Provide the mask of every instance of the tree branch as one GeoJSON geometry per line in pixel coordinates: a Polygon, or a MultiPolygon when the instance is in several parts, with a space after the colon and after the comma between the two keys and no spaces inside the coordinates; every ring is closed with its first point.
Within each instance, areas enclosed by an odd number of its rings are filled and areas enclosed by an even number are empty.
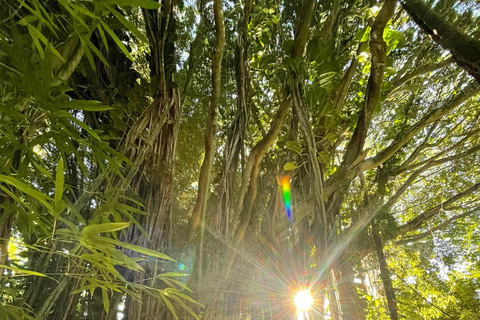
{"type": "Polygon", "coordinates": [[[460,193],[452,197],[436,206],[425,211],[421,214],[399,227],[399,230],[398,234],[404,234],[406,233],[422,227],[425,222],[430,219],[437,214],[443,209],[441,208],[447,207],[459,200],[470,195],[480,189],[480,183],[478,183],[460,193]]]}
{"type": "Polygon", "coordinates": [[[310,29],[312,14],[315,8],[316,0],[306,0],[302,2],[299,2],[300,6],[300,13],[298,17],[297,24],[297,30],[295,36],[294,44],[291,51],[291,57],[295,59],[303,56],[310,32],[310,29]]]}
{"type": "Polygon", "coordinates": [[[453,97],[442,107],[435,109],[428,113],[416,124],[410,128],[394,142],[388,147],[375,156],[364,160],[359,166],[359,173],[373,168],[383,163],[396,153],[401,148],[413,138],[419,131],[442,117],[461,105],[470,98],[478,94],[480,90],[480,84],[473,82],[461,93],[453,97]]]}
{"type": "Polygon", "coordinates": [[[354,162],[361,153],[363,149],[371,120],[381,92],[384,74],[386,55],[386,43],[383,39],[383,33],[387,23],[393,15],[397,1],[395,0],[386,0],[381,10],[372,24],[371,29],[369,45],[371,53],[371,69],[366,91],[364,105],[361,111],[353,134],[346,151],[343,166],[347,166],[354,162]]]}
{"type": "Polygon", "coordinates": [[[412,19],[427,33],[431,36],[433,40],[445,49],[451,52],[454,60],[458,65],[464,69],[480,83],[480,41],[469,36],[448,22],[428,5],[421,0],[403,0],[403,6],[412,19]]]}
{"type": "Polygon", "coordinates": [[[452,58],[448,58],[438,63],[427,64],[418,68],[392,83],[390,89],[387,93],[387,97],[397,92],[401,87],[403,85],[409,81],[421,75],[433,72],[444,67],[448,65],[452,62],[452,58]]]}
{"type": "MultiPolygon", "coordinates": [[[[396,245],[401,245],[410,243],[418,241],[427,237],[431,235],[436,231],[444,228],[451,224],[453,222],[459,219],[466,217],[475,213],[478,213],[480,206],[478,206],[474,208],[474,209],[459,215],[456,215],[441,223],[427,231],[416,235],[414,236],[408,237],[395,242],[396,245]]],[[[447,210],[449,209],[444,209],[447,210]]]]}

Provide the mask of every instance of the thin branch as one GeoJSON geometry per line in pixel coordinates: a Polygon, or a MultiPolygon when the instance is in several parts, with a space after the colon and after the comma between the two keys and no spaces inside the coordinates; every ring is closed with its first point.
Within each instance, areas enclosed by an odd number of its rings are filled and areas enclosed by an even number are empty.
{"type": "Polygon", "coordinates": [[[418,68],[392,83],[390,89],[387,93],[387,97],[395,93],[400,90],[403,85],[409,81],[419,76],[436,71],[452,63],[452,58],[449,58],[437,63],[427,64],[418,68]]]}
{"type": "MultiPolygon", "coordinates": [[[[443,229],[452,223],[457,220],[479,212],[478,209],[479,211],[480,206],[478,206],[474,208],[474,209],[459,215],[456,215],[441,223],[427,231],[416,235],[414,236],[408,237],[395,242],[395,245],[401,245],[410,243],[418,241],[423,239],[431,235],[433,236],[433,232],[443,229]]],[[[444,210],[447,211],[451,208],[448,208],[444,210]]]]}
{"type": "Polygon", "coordinates": [[[480,90],[480,85],[473,81],[464,91],[450,99],[445,105],[426,114],[420,121],[410,128],[388,147],[375,156],[364,160],[359,166],[359,173],[373,168],[383,163],[396,153],[401,148],[407,143],[423,128],[439,119],[464,103],[469,99],[477,95],[480,90]]]}
{"type": "Polygon", "coordinates": [[[425,211],[416,217],[406,223],[402,225],[398,228],[399,230],[398,234],[404,234],[406,233],[422,227],[425,222],[430,219],[437,214],[443,209],[441,208],[447,207],[459,200],[468,196],[472,194],[480,189],[480,182],[471,187],[441,203],[436,206],[425,211]]]}

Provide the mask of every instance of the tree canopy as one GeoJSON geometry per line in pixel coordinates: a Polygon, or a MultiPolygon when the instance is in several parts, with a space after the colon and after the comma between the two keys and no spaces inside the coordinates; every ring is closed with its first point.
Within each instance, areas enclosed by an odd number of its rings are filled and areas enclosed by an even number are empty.
{"type": "Polygon", "coordinates": [[[295,293],[307,289],[314,299],[309,319],[480,319],[480,177],[478,164],[480,159],[480,3],[469,0],[224,1],[136,0],[0,0],[0,266],[0,319],[76,320],[81,319],[296,319],[295,293]]]}

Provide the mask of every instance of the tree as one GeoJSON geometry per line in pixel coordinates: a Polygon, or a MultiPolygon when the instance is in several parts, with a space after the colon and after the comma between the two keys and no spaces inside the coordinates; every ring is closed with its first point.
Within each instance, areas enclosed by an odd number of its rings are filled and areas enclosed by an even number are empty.
{"type": "Polygon", "coordinates": [[[475,48],[478,18],[470,1],[438,1],[434,7],[420,1],[297,1],[193,2],[141,0],[71,1],[7,0],[1,3],[0,71],[1,75],[0,136],[6,151],[0,155],[0,232],[3,318],[62,319],[115,319],[118,313],[129,320],[146,318],[265,319],[295,318],[292,294],[306,286],[315,297],[311,314],[334,319],[478,318],[478,217],[479,97],[477,58],[461,47],[475,48]],[[289,181],[292,204],[285,203],[281,192],[289,181]],[[284,212],[291,205],[291,220],[284,212]]]}

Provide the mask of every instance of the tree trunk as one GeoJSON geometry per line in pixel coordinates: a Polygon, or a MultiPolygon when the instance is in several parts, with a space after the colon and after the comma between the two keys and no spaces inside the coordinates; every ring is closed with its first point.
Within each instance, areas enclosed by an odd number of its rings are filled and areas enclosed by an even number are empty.
{"type": "Polygon", "coordinates": [[[243,13],[237,25],[237,37],[235,53],[235,74],[237,90],[236,109],[235,119],[229,130],[225,147],[217,197],[218,197],[216,209],[217,217],[217,227],[218,231],[222,232],[227,239],[229,235],[231,210],[234,196],[234,186],[236,174],[238,167],[238,160],[244,145],[245,131],[248,125],[248,107],[250,100],[249,92],[250,84],[248,66],[247,37],[248,32],[247,27],[250,20],[250,13],[252,9],[252,0],[247,0],[245,3],[243,13]]]}
{"type": "Polygon", "coordinates": [[[391,320],[399,320],[397,309],[395,294],[394,288],[390,276],[390,274],[384,253],[382,241],[379,232],[377,224],[375,220],[373,220],[371,226],[372,224],[372,232],[376,250],[380,267],[380,276],[382,280],[388,305],[391,320]]]}
{"type": "Polygon", "coordinates": [[[205,135],[205,157],[200,170],[197,199],[193,210],[189,226],[189,235],[190,241],[192,241],[198,226],[204,220],[210,187],[210,179],[213,163],[213,159],[215,152],[215,137],[217,129],[216,119],[218,111],[221,88],[221,66],[223,55],[225,48],[225,31],[223,9],[223,5],[222,0],[214,0],[214,14],[217,38],[217,42],[214,55],[212,69],[212,87],[213,87],[207,121],[207,125],[205,135]]]}
{"type": "Polygon", "coordinates": [[[433,40],[445,49],[452,53],[453,58],[458,65],[463,68],[480,83],[480,40],[472,38],[448,22],[439,14],[434,11],[431,7],[421,0],[406,0],[402,2],[404,8],[414,21],[427,33],[431,36],[433,40]]]}
{"type": "MultiPolygon", "coordinates": [[[[145,110],[127,135],[127,154],[139,169],[131,183],[132,190],[143,201],[147,215],[140,217],[139,222],[146,232],[146,237],[137,226],[130,227],[127,232],[127,242],[157,251],[167,252],[171,244],[171,208],[173,196],[173,180],[175,169],[175,160],[179,123],[181,115],[181,103],[179,91],[174,82],[175,62],[173,38],[175,32],[174,13],[174,1],[164,0],[159,10],[143,10],[147,33],[151,50],[150,68],[152,73],[152,79],[157,79],[158,83],[156,96],[151,106],[145,110]]],[[[139,300],[131,298],[126,301],[125,311],[127,319],[133,320],[144,319],[155,319],[166,310],[160,298],[143,293],[139,300]]],[[[166,267],[163,261],[156,259],[143,262],[144,273],[127,273],[126,278],[131,281],[149,286],[158,287],[162,285],[157,281],[147,280],[164,271],[166,267]]],[[[134,255],[134,253],[127,250],[127,254],[134,255]]]]}

